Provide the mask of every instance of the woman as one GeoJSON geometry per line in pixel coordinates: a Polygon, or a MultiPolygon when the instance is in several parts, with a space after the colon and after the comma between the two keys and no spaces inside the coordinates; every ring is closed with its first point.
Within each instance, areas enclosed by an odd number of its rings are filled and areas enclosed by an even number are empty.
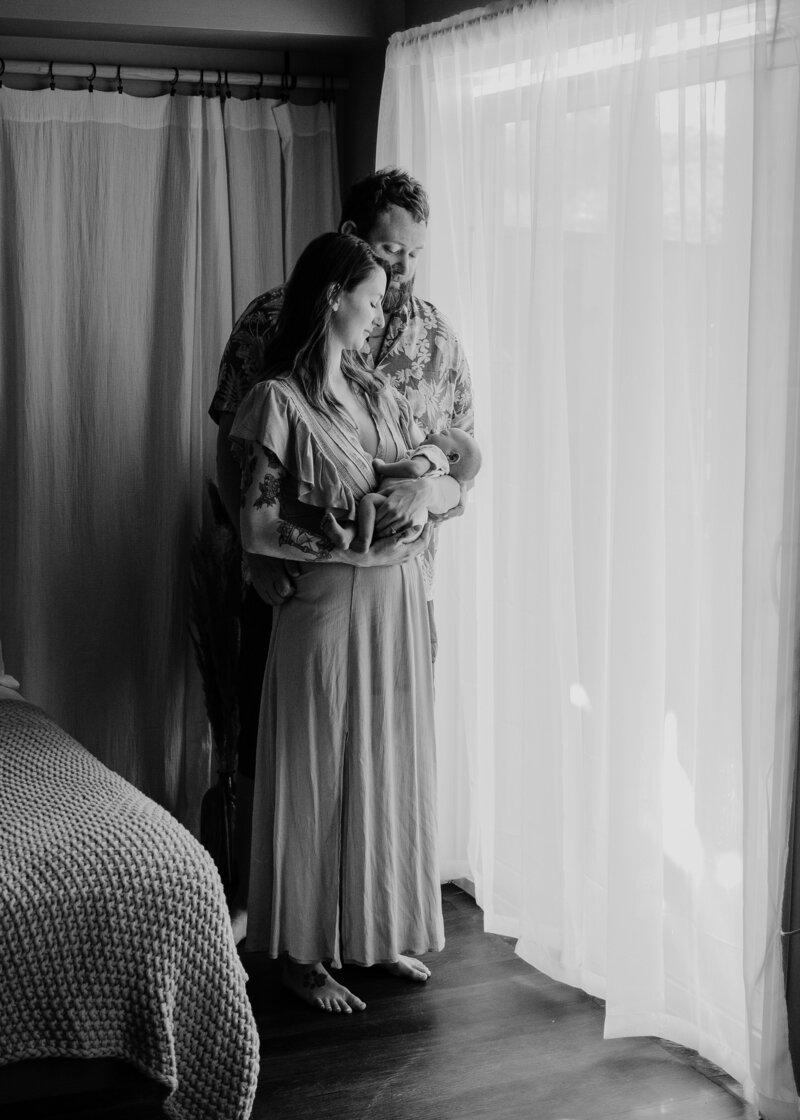
{"type": "MultiPolygon", "coordinates": [[[[381,325],[388,270],[363,241],[349,235],[328,233],[312,242],[301,256],[288,283],[277,332],[265,355],[265,380],[255,386],[240,405],[231,433],[243,446],[241,530],[245,550],[298,562],[297,593],[275,611],[260,720],[251,863],[248,948],[284,958],[284,984],[313,1007],[335,1012],[363,1010],[365,1003],[331,977],[324,963],[379,964],[408,979],[426,981],[429,969],[412,955],[442,948],[443,935],[436,849],[436,801],[432,674],[427,610],[418,559],[425,542],[407,543],[402,518],[364,554],[337,549],[320,528],[326,510],[352,520],[360,497],[377,487],[373,458],[394,462],[422,439],[407,403],[360,354],[372,329],[381,325]]],[[[446,477],[432,493],[430,513],[441,513],[459,503],[459,486],[446,477]]]]}

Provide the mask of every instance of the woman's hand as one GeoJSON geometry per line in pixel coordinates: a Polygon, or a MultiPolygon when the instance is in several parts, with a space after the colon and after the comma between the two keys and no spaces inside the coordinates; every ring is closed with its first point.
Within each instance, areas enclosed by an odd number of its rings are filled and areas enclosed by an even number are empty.
{"type": "Polygon", "coordinates": [[[441,514],[457,505],[460,499],[460,487],[454,478],[443,476],[415,480],[387,479],[381,485],[380,492],[385,498],[376,516],[375,532],[382,536],[392,532],[400,532],[424,520],[428,513],[441,514]]]}
{"type": "Polygon", "coordinates": [[[429,546],[432,530],[430,525],[426,525],[422,533],[413,540],[407,540],[404,534],[393,535],[373,540],[371,547],[365,553],[347,552],[336,556],[336,560],[358,567],[390,566],[404,563],[422,554],[429,546]]]}

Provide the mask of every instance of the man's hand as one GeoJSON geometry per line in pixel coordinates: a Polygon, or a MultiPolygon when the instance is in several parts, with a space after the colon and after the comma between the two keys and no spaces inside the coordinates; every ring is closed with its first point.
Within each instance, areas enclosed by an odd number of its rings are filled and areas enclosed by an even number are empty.
{"type": "Polygon", "coordinates": [[[431,517],[436,522],[447,520],[451,518],[461,516],[465,511],[468,494],[473,484],[470,482],[460,486],[460,494],[458,503],[447,511],[437,514],[432,514],[431,517]]]}
{"type": "Polygon", "coordinates": [[[259,596],[272,607],[278,606],[292,596],[296,591],[295,585],[287,571],[286,562],[279,558],[248,552],[246,555],[248,568],[252,582],[259,596]]]}

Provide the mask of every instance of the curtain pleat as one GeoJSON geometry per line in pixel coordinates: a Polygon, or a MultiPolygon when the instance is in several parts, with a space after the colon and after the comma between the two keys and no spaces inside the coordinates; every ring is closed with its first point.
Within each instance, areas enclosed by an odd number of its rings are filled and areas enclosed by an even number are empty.
{"type": "Polygon", "coordinates": [[[213,477],[216,428],[207,416],[221,353],[236,313],[264,287],[283,278],[280,150],[272,121],[261,122],[262,111],[229,101],[223,118],[220,99],[55,91],[23,92],[0,89],[0,258],[4,278],[0,309],[0,473],[3,480],[0,543],[0,630],[8,670],[21,680],[23,692],[109,765],[195,827],[211,763],[210,739],[189,636],[189,548],[201,516],[205,477],[213,477]]]}
{"type": "Polygon", "coordinates": [[[291,271],[300,253],[311,238],[337,227],[340,214],[340,196],[334,103],[324,101],[312,106],[296,105],[286,101],[274,107],[274,117],[279,133],[283,157],[285,192],[284,261],[287,274],[291,271]]]}
{"type": "Polygon", "coordinates": [[[490,929],[518,938],[517,952],[548,974],[606,999],[605,1035],[657,1034],[698,1050],[737,1078],[770,1118],[797,1113],[797,1096],[788,1065],[779,926],[796,715],[797,574],[797,250],[798,4],[718,0],[559,0],[393,36],[387,55],[376,163],[405,165],[430,190],[432,222],[417,287],[453,319],[471,357],[484,466],[465,517],[442,527],[435,596],[441,639],[436,673],[445,871],[468,868],[490,929]]]}
{"type": "MultiPolygon", "coordinates": [[[[234,283],[233,312],[237,318],[255,295],[281,283],[284,278],[284,201],[281,141],[274,113],[279,102],[269,99],[229,100],[225,108],[225,134],[228,156],[228,186],[234,283]]],[[[306,237],[306,230],[300,230],[297,237],[306,237]]]]}

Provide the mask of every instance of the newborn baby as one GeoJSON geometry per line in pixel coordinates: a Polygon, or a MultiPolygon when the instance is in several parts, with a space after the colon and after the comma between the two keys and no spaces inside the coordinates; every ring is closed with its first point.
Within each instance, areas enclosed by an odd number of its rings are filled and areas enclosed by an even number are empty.
{"type": "MultiPolygon", "coordinates": [[[[424,476],[435,477],[448,474],[462,485],[475,478],[481,466],[481,454],[477,442],[467,433],[455,427],[440,433],[432,434],[421,444],[395,463],[385,463],[381,460],[374,460],[375,469],[382,479],[417,479],[424,476]]],[[[365,553],[372,543],[377,510],[386,499],[379,489],[366,495],[360,500],[355,521],[340,523],[330,509],[322,518],[321,529],[337,547],[365,553]]],[[[404,534],[405,539],[414,539],[421,533],[427,518],[427,512],[422,520],[404,534]]]]}

